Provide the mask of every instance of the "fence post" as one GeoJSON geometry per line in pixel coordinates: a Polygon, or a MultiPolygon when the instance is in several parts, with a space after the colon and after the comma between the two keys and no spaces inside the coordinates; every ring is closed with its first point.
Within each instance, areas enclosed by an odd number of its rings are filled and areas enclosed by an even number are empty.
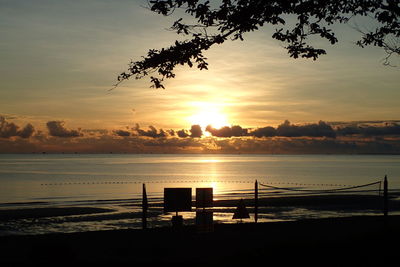
{"type": "Polygon", "coordinates": [[[142,191],[142,228],[145,229],[147,228],[147,213],[148,205],[146,189],[145,185],[143,182],[142,191]]]}
{"type": "Polygon", "coordinates": [[[384,198],[384,216],[387,217],[388,215],[388,186],[387,175],[385,175],[384,182],[384,196],[383,194],[384,198]]]}
{"type": "Polygon", "coordinates": [[[255,184],[255,196],[254,207],[255,205],[254,209],[254,213],[255,223],[257,223],[258,219],[258,182],[256,179],[255,184]]]}

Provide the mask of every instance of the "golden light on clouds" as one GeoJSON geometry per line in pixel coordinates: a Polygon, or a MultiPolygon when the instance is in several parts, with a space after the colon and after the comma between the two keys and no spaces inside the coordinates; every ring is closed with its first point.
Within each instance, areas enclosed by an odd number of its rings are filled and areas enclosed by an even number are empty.
{"type": "Polygon", "coordinates": [[[193,114],[186,119],[192,125],[199,124],[204,130],[209,124],[216,128],[221,128],[221,127],[230,125],[227,114],[225,112],[221,104],[205,102],[195,102],[190,104],[193,108],[193,114]]]}

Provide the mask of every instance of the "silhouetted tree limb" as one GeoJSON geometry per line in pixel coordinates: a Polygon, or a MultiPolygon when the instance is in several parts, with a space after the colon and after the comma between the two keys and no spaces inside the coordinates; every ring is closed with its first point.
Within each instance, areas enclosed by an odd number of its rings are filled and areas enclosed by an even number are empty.
{"type": "Polygon", "coordinates": [[[372,45],[382,47],[386,55],[383,60],[383,64],[389,66],[393,66],[390,61],[391,57],[394,55],[400,55],[400,35],[395,33],[388,33],[383,36],[377,29],[373,31],[369,30],[362,30],[358,24],[352,27],[357,31],[362,34],[362,40],[357,41],[356,44],[361,47],[368,45],[372,45]]]}
{"type": "Polygon", "coordinates": [[[284,43],[290,57],[297,58],[311,58],[315,60],[321,55],[326,54],[326,50],[309,45],[307,38],[311,36],[318,36],[322,39],[328,40],[332,45],[338,42],[334,32],[328,27],[338,23],[346,23],[352,16],[371,16],[379,25],[374,31],[366,32],[361,32],[362,36],[356,45],[363,47],[371,45],[381,47],[385,50],[388,56],[386,63],[391,55],[395,54],[399,55],[399,46],[392,46],[384,40],[389,36],[396,38],[400,38],[400,5],[398,0],[289,0],[220,0],[216,1],[192,0],[151,0],[147,3],[152,11],[165,16],[171,15],[177,8],[181,9],[194,18],[196,24],[185,24],[181,18],[174,22],[171,29],[179,34],[189,36],[186,41],[177,41],[168,48],[156,49],[151,49],[141,61],[132,61],[127,71],[119,75],[117,84],[132,77],[139,79],[149,75],[153,88],[164,88],[162,82],[167,78],[175,78],[174,70],[177,65],[197,66],[200,70],[207,69],[207,63],[203,53],[215,44],[221,44],[229,38],[233,40],[243,40],[245,33],[257,30],[261,27],[268,25],[276,29],[271,37],[284,43]],[[295,25],[284,27],[289,17],[296,20],[295,25]]]}

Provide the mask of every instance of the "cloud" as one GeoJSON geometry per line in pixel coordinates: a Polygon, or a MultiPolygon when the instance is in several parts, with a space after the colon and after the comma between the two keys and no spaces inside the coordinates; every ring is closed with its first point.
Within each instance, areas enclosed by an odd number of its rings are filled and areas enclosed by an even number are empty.
{"type": "Polygon", "coordinates": [[[51,153],[144,153],[238,153],[283,154],[323,154],[327,153],[334,154],[400,154],[400,136],[381,137],[377,138],[373,137],[351,136],[339,136],[335,138],[319,137],[267,137],[255,138],[251,136],[224,138],[205,137],[201,138],[181,138],[177,137],[159,138],[150,138],[146,136],[142,136],[132,135],[121,138],[115,134],[116,133],[111,131],[106,134],[93,135],[85,135],[79,138],[52,138],[46,134],[42,134],[38,132],[30,138],[0,138],[1,153],[40,153],[44,152],[51,153]]]}
{"type": "Polygon", "coordinates": [[[377,140],[373,138],[365,139],[357,137],[347,138],[335,138],[337,139],[322,137],[313,138],[307,137],[284,137],[262,138],[252,138],[247,137],[243,138],[219,139],[214,140],[216,147],[215,151],[219,153],[246,153],[251,154],[255,153],[266,154],[400,154],[400,138],[389,140],[384,139],[380,140],[377,140]]]}
{"type": "Polygon", "coordinates": [[[106,135],[109,131],[110,130],[104,129],[83,129],[80,131],[86,135],[106,135]]]}
{"type": "Polygon", "coordinates": [[[79,130],[69,130],[64,127],[65,122],[61,121],[48,121],[46,124],[47,127],[50,135],[56,137],[61,137],[65,138],[74,137],[79,137],[83,135],[79,130]]]}
{"type": "Polygon", "coordinates": [[[258,128],[255,130],[249,133],[249,135],[257,137],[272,137],[277,135],[277,132],[275,128],[270,126],[265,126],[267,127],[258,128]]]}
{"type": "Polygon", "coordinates": [[[22,130],[18,132],[18,135],[23,138],[29,138],[33,134],[35,130],[32,124],[28,123],[22,130]]]}
{"type": "Polygon", "coordinates": [[[295,125],[287,121],[276,127],[269,126],[253,129],[246,129],[238,125],[222,127],[218,129],[208,126],[206,130],[211,133],[212,137],[204,137],[202,129],[199,125],[192,125],[190,130],[182,129],[177,131],[158,129],[152,125],[147,129],[141,129],[138,124],[133,128],[114,130],[97,129],[93,130],[74,130],[66,129],[63,121],[50,121],[46,124],[50,134],[40,131],[35,131],[34,127],[29,123],[22,128],[0,116],[0,141],[1,153],[30,153],[34,152],[63,153],[155,153],[250,153],[273,154],[314,154],[321,153],[344,154],[400,154],[400,125],[396,123],[382,123],[378,125],[361,124],[331,127],[328,123],[322,122],[300,125],[295,125]],[[79,138],[52,138],[52,136],[65,137],[81,137],[79,138]]]}
{"type": "Polygon", "coordinates": [[[190,130],[191,134],[190,137],[195,138],[200,138],[203,134],[202,130],[200,125],[192,125],[190,130]]]}
{"type": "Polygon", "coordinates": [[[328,124],[334,127],[338,127],[355,126],[375,126],[379,127],[380,126],[391,125],[395,125],[400,123],[400,120],[372,120],[368,121],[336,121],[328,122],[328,124]]]}
{"type": "Polygon", "coordinates": [[[230,137],[235,136],[233,137],[245,136],[248,134],[248,130],[247,129],[243,129],[242,127],[237,125],[232,127],[226,126],[223,127],[218,129],[214,128],[210,125],[209,124],[206,128],[206,131],[210,132],[212,135],[212,136],[221,137],[230,137]]]}
{"type": "Polygon", "coordinates": [[[326,123],[322,121],[316,124],[294,125],[289,122],[290,121],[286,121],[280,125],[276,128],[269,126],[253,129],[255,130],[250,131],[239,126],[234,126],[230,127],[226,126],[216,129],[211,126],[207,126],[206,131],[210,132],[212,136],[221,137],[231,137],[250,136],[259,137],[257,138],[266,137],[272,137],[276,136],[289,137],[298,137],[302,136],[315,137],[336,137],[335,130],[331,126],[326,123]]]}
{"type": "MultiPolygon", "coordinates": [[[[393,121],[385,123],[379,120],[379,125],[369,125],[364,123],[360,125],[355,125],[343,126],[343,122],[341,125],[334,128],[328,123],[320,120],[318,123],[312,123],[300,125],[291,124],[287,119],[277,127],[267,126],[254,129],[247,129],[237,125],[229,127],[228,125],[220,128],[214,128],[210,125],[206,127],[206,131],[211,133],[212,136],[226,138],[246,136],[251,136],[259,138],[268,137],[322,137],[335,138],[339,136],[356,135],[373,136],[400,135],[400,125],[393,121]]],[[[183,129],[177,132],[178,137],[184,138],[187,137],[202,137],[201,127],[197,125],[193,125],[189,132],[183,129]]]]}
{"type": "Polygon", "coordinates": [[[321,121],[317,124],[295,125],[291,124],[287,119],[285,122],[277,127],[277,136],[292,137],[308,136],[309,137],[336,137],[336,133],[330,125],[323,121],[321,121]]]}
{"type": "Polygon", "coordinates": [[[149,130],[144,130],[140,128],[139,124],[135,124],[137,125],[132,129],[135,131],[136,131],[138,136],[143,136],[155,138],[166,137],[168,136],[167,132],[166,132],[162,129],[161,129],[158,131],[155,127],[151,125],[149,126],[149,130]]]}
{"type": "Polygon", "coordinates": [[[175,136],[175,131],[171,129],[166,131],[168,132],[167,133],[171,136],[175,136]]]}
{"type": "Polygon", "coordinates": [[[180,129],[182,130],[179,130],[176,132],[178,136],[178,137],[183,138],[189,137],[191,135],[184,129],[180,129]]]}
{"type": "Polygon", "coordinates": [[[10,123],[6,121],[4,117],[0,117],[0,137],[5,138],[9,138],[13,136],[17,136],[18,126],[13,123],[10,123]]]}
{"type": "Polygon", "coordinates": [[[351,126],[339,127],[337,129],[337,133],[344,136],[351,135],[377,136],[388,135],[400,135],[400,125],[396,123],[388,123],[383,126],[363,126],[355,125],[351,126]]]}
{"type": "Polygon", "coordinates": [[[123,130],[115,130],[114,133],[119,136],[125,137],[126,136],[130,136],[131,134],[131,132],[123,130]]]}
{"type": "Polygon", "coordinates": [[[34,125],[29,124],[25,125],[25,127],[20,130],[19,129],[20,127],[15,124],[11,122],[7,122],[6,118],[2,116],[0,116],[0,138],[8,138],[16,136],[23,138],[27,138],[31,137],[35,130],[33,126],[34,125]]]}

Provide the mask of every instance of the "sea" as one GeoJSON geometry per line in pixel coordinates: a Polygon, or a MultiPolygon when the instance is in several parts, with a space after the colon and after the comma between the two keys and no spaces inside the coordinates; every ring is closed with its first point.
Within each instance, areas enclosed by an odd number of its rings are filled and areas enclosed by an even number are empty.
{"type": "MultiPolygon", "coordinates": [[[[149,203],[149,210],[153,212],[149,222],[150,227],[157,227],[169,222],[172,215],[162,213],[163,189],[179,187],[192,188],[193,200],[196,188],[213,187],[214,200],[252,198],[256,180],[260,190],[274,189],[281,192],[287,189],[326,190],[355,187],[360,185],[373,184],[369,188],[376,191],[386,175],[390,190],[400,190],[400,155],[261,155],[167,154],[0,154],[0,212],[17,210],[34,211],[35,209],[68,207],[73,208],[87,207],[104,208],[110,212],[90,214],[60,214],[30,218],[26,216],[15,219],[3,219],[0,223],[0,235],[19,234],[29,234],[137,228],[141,228],[140,219],[141,204],[144,183],[149,203]]],[[[322,212],[293,209],[284,211],[267,210],[259,216],[261,221],[273,221],[332,216],[339,216],[338,212],[322,212]]],[[[232,214],[224,212],[214,212],[214,221],[232,223],[232,214]]],[[[195,215],[191,212],[182,214],[193,222],[195,215]]]]}

